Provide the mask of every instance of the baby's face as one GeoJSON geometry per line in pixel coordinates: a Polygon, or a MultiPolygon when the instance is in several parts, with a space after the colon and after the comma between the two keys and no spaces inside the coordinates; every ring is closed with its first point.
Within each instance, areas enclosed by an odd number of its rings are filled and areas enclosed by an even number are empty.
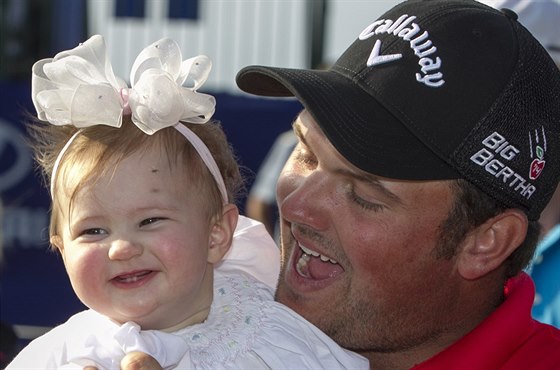
{"type": "MultiPolygon", "coordinates": [[[[89,307],[120,322],[133,321],[141,325],[143,329],[167,329],[181,327],[205,320],[212,298],[212,251],[208,249],[212,241],[211,228],[204,199],[189,184],[188,177],[180,167],[172,169],[166,156],[157,148],[141,154],[134,154],[120,163],[114,172],[110,171],[95,183],[82,189],[73,201],[70,213],[62,216],[62,246],[61,251],[71,283],[79,298],[89,307]]],[[[63,212],[68,210],[68,199],[61,199],[63,212]]]]}

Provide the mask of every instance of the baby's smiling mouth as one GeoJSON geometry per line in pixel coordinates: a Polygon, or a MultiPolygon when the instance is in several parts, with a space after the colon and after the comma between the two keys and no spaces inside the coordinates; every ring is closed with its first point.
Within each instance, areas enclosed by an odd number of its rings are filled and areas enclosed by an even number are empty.
{"type": "Polygon", "coordinates": [[[153,273],[155,271],[149,270],[140,270],[142,271],[137,271],[116,276],[112,280],[118,283],[126,284],[131,283],[137,282],[137,281],[142,279],[153,273]]]}
{"type": "Polygon", "coordinates": [[[296,264],[296,271],[302,278],[317,280],[323,280],[336,277],[337,276],[344,271],[337,261],[331,258],[314,251],[298,243],[298,247],[301,249],[301,254],[296,264]]]}

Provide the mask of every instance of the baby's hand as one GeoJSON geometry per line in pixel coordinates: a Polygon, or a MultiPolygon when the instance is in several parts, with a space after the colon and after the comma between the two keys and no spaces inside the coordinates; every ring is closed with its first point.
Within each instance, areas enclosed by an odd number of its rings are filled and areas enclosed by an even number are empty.
{"type": "MultiPolygon", "coordinates": [[[[140,352],[131,352],[124,357],[121,362],[121,370],[163,370],[159,363],[152,357],[144,353],[140,352]]],[[[94,370],[92,369],[83,369],[86,370],[94,370]]]]}

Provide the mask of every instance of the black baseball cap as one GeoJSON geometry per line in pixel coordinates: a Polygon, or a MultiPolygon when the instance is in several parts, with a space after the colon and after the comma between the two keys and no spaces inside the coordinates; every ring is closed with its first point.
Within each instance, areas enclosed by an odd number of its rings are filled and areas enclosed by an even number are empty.
{"type": "Polygon", "coordinates": [[[554,192],[560,178],[560,71],[542,46],[518,21],[515,13],[507,9],[497,10],[475,1],[463,0],[410,0],[399,4],[368,25],[329,70],[292,69],[261,66],[248,66],[239,71],[236,80],[239,88],[252,94],[277,97],[295,96],[311,114],[335,148],[351,163],[362,170],[383,177],[408,180],[466,179],[506,206],[523,209],[530,220],[536,220],[554,192]]]}

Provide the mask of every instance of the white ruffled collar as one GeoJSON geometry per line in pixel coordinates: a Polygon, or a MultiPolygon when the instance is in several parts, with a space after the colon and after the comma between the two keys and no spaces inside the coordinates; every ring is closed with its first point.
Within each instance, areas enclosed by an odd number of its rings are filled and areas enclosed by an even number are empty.
{"type": "Polygon", "coordinates": [[[124,355],[131,352],[138,351],[146,353],[157,359],[161,366],[165,369],[175,368],[188,349],[186,342],[179,336],[159,331],[152,330],[142,331],[138,325],[132,322],[128,322],[120,326],[99,314],[99,320],[92,320],[97,329],[87,335],[81,340],[67,340],[66,345],[67,361],[71,364],[82,366],[93,366],[99,369],[120,369],[120,362],[124,355]]]}
{"type": "Polygon", "coordinates": [[[88,322],[79,335],[83,338],[73,338],[66,342],[66,357],[69,364],[78,365],[82,368],[86,366],[94,366],[100,369],[120,369],[119,363],[125,354],[136,351],[147,353],[156,359],[165,370],[175,368],[187,355],[193,364],[209,366],[227,363],[234,360],[253,347],[253,341],[265,318],[263,310],[264,302],[273,300],[271,289],[265,285],[254,281],[241,274],[236,276],[224,275],[217,272],[215,279],[214,299],[208,319],[204,323],[198,324],[170,333],[154,330],[141,330],[137,324],[128,322],[120,326],[109,319],[90,310],[83,320],[88,322]]]}

